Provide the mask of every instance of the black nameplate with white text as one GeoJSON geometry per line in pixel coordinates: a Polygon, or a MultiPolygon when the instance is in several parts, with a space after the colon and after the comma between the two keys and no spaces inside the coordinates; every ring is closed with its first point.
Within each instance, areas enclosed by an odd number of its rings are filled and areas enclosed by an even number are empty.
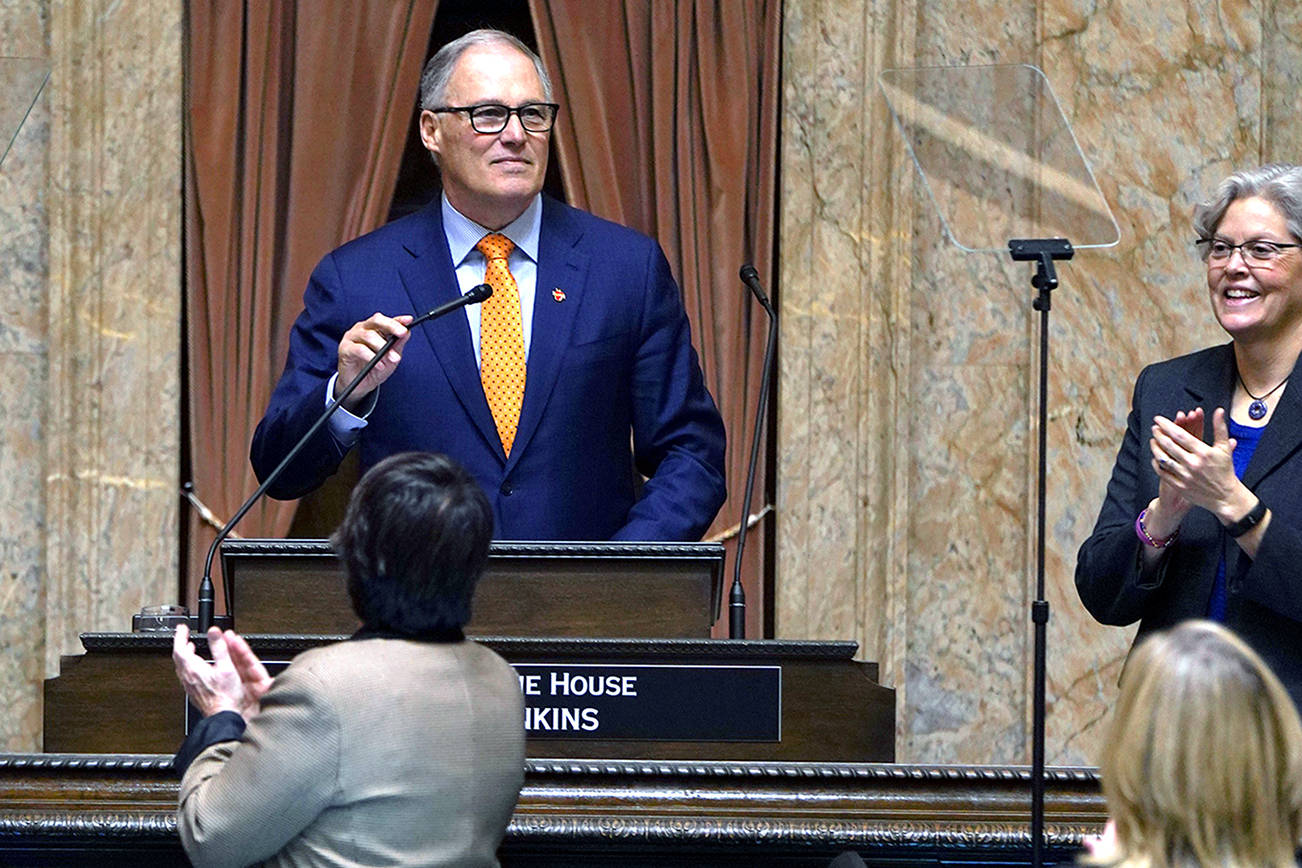
{"type": "Polygon", "coordinates": [[[781,666],[562,664],[514,664],[526,702],[526,733],[531,738],[717,742],[776,742],[781,740],[781,666]]]}
{"type": "MultiPolygon", "coordinates": [[[[554,664],[513,663],[524,696],[526,733],[529,738],[713,742],[779,742],[781,738],[781,666],[693,665],[554,664]]],[[[182,698],[186,705],[185,734],[199,721],[197,710],[182,698]]],[[[288,659],[272,659],[263,662],[273,676],[288,666],[288,659]]]]}

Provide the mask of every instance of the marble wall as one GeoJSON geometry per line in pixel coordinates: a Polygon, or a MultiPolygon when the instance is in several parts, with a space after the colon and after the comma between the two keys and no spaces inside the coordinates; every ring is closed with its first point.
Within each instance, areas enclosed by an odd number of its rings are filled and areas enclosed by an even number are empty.
{"type": "Polygon", "coordinates": [[[779,388],[777,625],[779,636],[855,637],[898,693],[897,754],[900,760],[934,762],[1029,762],[1034,542],[1038,315],[1031,310],[1030,267],[993,254],[966,254],[945,242],[875,83],[882,68],[1031,62],[1044,70],[1121,226],[1121,242],[1110,250],[1081,252],[1060,270],[1063,286],[1053,294],[1050,363],[1046,569],[1050,605],[1047,757],[1051,763],[1092,763],[1132,631],[1096,625],[1077,600],[1072,581],[1076,549],[1091,529],[1122,430],[1134,377],[1143,364],[1223,340],[1207,308],[1201,266],[1192,254],[1189,209],[1230,170],[1271,160],[1302,161],[1297,92],[1302,66],[1298,4],[1273,0],[1253,4],[1207,0],[999,0],[791,0],[784,7],[784,94],[780,248],[782,369],[779,388]]]}
{"type": "MultiPolygon", "coordinates": [[[[40,682],[44,672],[45,551],[44,546],[44,475],[45,407],[42,398],[47,382],[47,309],[46,180],[49,133],[48,100],[40,98],[0,167],[0,398],[4,409],[0,414],[0,708],[0,745],[12,749],[30,747],[39,732],[41,711],[40,682]]],[[[44,2],[0,6],[0,57],[46,57],[47,16],[44,2]]],[[[18,97],[7,88],[1,99],[18,97]]]]}
{"type": "Polygon", "coordinates": [[[0,720],[0,745],[13,751],[39,748],[41,679],[57,673],[58,655],[80,652],[79,631],[129,629],[130,614],[143,604],[173,601],[177,595],[179,416],[182,3],[178,0],[59,0],[16,0],[0,5],[0,54],[47,57],[52,74],[13,152],[0,169],[0,398],[0,616],[0,699],[8,712],[0,720]]]}

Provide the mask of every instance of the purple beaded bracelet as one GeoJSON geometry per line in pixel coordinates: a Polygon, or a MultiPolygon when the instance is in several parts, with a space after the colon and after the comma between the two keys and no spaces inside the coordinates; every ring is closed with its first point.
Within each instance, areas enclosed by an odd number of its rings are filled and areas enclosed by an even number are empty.
{"type": "Polygon", "coordinates": [[[1156,539],[1149,535],[1143,524],[1144,519],[1147,514],[1147,507],[1138,514],[1135,523],[1135,531],[1141,542],[1150,547],[1157,548],[1164,548],[1170,545],[1178,538],[1179,532],[1178,528],[1168,537],[1161,539],[1156,539]]]}

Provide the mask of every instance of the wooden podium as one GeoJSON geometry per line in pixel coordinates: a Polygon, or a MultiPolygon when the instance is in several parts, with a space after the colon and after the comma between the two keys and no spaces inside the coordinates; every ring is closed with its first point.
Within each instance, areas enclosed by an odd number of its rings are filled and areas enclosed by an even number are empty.
{"type": "MultiPolygon", "coordinates": [[[[718,543],[494,543],[491,548],[488,566],[476,589],[473,616],[465,632],[474,635],[649,638],[709,638],[720,607],[725,549],[718,543]]],[[[358,625],[346,592],[341,566],[326,540],[226,540],[221,546],[222,573],[231,588],[235,628],[242,633],[328,635],[352,633],[358,625]]]]}
{"type": "MultiPolygon", "coordinates": [[[[709,639],[721,599],[723,550],[717,543],[493,543],[487,570],[477,589],[469,632],[507,659],[518,671],[526,698],[529,755],[541,757],[879,762],[894,759],[894,691],[877,684],[877,664],[854,661],[855,642],[739,641],[709,639]],[[624,702],[577,701],[565,685],[598,675],[634,678],[642,690],[624,702]]],[[[62,658],[60,677],[47,681],[45,693],[45,750],[51,752],[172,752],[185,735],[185,703],[170,662],[170,633],[82,634],[86,654],[62,658]]],[[[223,572],[231,587],[235,625],[271,669],[314,645],[343,640],[357,628],[338,561],[324,540],[242,540],[223,543],[223,572]]]]}
{"type": "MultiPolygon", "coordinates": [[[[877,665],[853,661],[856,643],[761,640],[708,640],[548,639],[480,637],[482,641],[522,671],[534,666],[580,673],[590,666],[625,671],[657,670],[671,674],[704,670],[768,670],[781,680],[777,737],[736,742],[726,737],[697,739],[667,738],[656,731],[655,713],[647,713],[649,731],[639,736],[530,731],[526,747],[529,756],[558,758],[880,762],[894,759],[894,691],[876,684],[877,665]]],[[[171,666],[169,634],[83,633],[86,654],[62,657],[60,677],[45,682],[45,751],[53,753],[172,753],[185,735],[186,703],[171,666]]],[[[273,669],[309,647],[341,640],[345,636],[248,635],[255,652],[273,669]]]]}

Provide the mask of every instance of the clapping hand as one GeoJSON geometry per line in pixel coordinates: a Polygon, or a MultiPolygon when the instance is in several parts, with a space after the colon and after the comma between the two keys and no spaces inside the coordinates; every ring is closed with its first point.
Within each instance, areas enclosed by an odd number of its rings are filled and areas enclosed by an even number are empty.
{"type": "Polygon", "coordinates": [[[1232,456],[1237,442],[1229,436],[1226,411],[1218,407],[1213,414],[1213,441],[1210,445],[1201,439],[1202,411],[1198,409],[1184,415],[1185,423],[1196,414],[1198,425],[1193,432],[1187,424],[1181,424],[1181,413],[1173,421],[1161,416],[1154,417],[1152,445],[1154,468],[1160,479],[1160,498],[1170,495],[1172,504],[1183,504],[1186,513],[1190,504],[1201,507],[1219,515],[1243,487],[1235,473],[1232,456]]]}
{"type": "Polygon", "coordinates": [[[1184,517],[1193,505],[1174,482],[1173,476],[1167,471],[1174,461],[1159,439],[1159,434],[1165,431],[1177,430],[1200,443],[1204,424],[1204,410],[1200,407],[1188,411],[1178,411],[1172,421],[1160,416],[1155,417],[1150,442],[1152,467],[1159,480],[1159,497],[1150,505],[1146,519],[1146,528],[1150,535],[1165,539],[1175,533],[1184,517]]]}
{"type": "Polygon", "coordinates": [[[205,717],[224,710],[236,711],[247,721],[258,713],[261,698],[271,686],[272,680],[264,666],[244,639],[232,631],[221,632],[217,627],[210,628],[207,635],[212,662],[206,661],[198,655],[190,637],[188,625],[182,624],[177,627],[173,645],[173,659],[178,678],[188,698],[205,717]]]}

